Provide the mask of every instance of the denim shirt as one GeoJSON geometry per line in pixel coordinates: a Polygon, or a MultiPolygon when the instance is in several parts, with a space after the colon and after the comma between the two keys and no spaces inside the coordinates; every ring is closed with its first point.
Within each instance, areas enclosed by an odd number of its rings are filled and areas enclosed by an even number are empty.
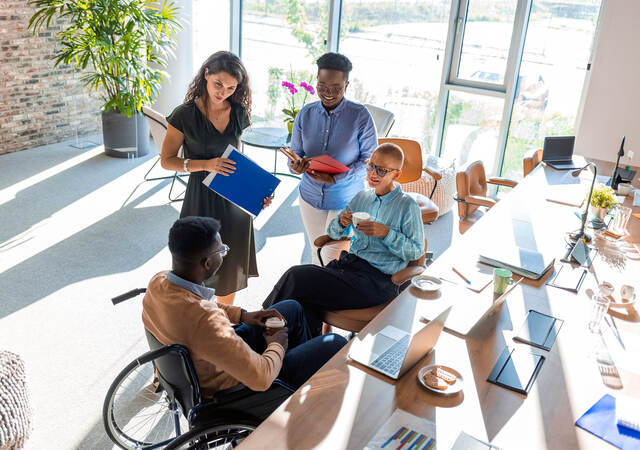
{"type": "Polygon", "coordinates": [[[355,231],[351,241],[350,252],[365,260],[384,273],[391,275],[407,266],[409,262],[418,259],[424,252],[424,230],[420,211],[416,202],[409,196],[403,193],[401,188],[398,184],[394,190],[383,196],[377,196],[374,189],[364,190],[357,194],[340,214],[347,210],[354,212],[366,212],[370,214],[370,220],[381,223],[389,227],[389,232],[385,238],[367,236],[351,226],[344,228],[339,222],[339,216],[332,220],[327,229],[329,236],[334,239],[339,239],[350,232],[351,227],[355,231]]]}
{"type": "Polygon", "coordinates": [[[345,99],[334,109],[328,113],[319,101],[305,105],[298,114],[295,120],[292,133],[291,148],[297,155],[307,158],[326,154],[350,168],[348,172],[334,175],[335,184],[318,183],[305,173],[302,178],[299,188],[302,199],[317,209],[326,210],[340,210],[363,188],[366,175],[365,168],[365,160],[369,158],[377,145],[377,136],[374,123],[370,113],[363,105],[345,99]]]}
{"type": "Polygon", "coordinates": [[[215,300],[215,290],[204,285],[199,285],[192,282],[184,279],[176,275],[172,270],[167,273],[167,279],[172,283],[191,292],[205,300],[215,300]]]}

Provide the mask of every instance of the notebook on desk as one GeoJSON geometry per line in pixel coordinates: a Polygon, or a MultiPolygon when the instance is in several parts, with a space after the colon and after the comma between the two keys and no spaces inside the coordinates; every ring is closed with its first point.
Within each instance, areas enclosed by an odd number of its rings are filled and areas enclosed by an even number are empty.
{"type": "Polygon", "coordinates": [[[514,341],[525,343],[544,350],[549,351],[553,345],[563,323],[563,320],[534,310],[530,310],[526,318],[517,335],[513,336],[514,341]]]}
{"type": "Polygon", "coordinates": [[[495,267],[500,267],[508,269],[514,273],[534,280],[539,280],[554,264],[555,258],[548,258],[544,255],[536,251],[512,245],[494,245],[489,249],[481,251],[479,255],[479,261],[495,267]]]}

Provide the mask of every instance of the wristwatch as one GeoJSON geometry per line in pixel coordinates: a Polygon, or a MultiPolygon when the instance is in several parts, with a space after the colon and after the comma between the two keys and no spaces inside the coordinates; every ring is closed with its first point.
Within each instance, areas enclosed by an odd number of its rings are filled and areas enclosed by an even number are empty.
{"type": "Polygon", "coordinates": [[[187,165],[190,160],[188,159],[184,159],[183,162],[183,172],[189,172],[188,169],[187,165]]]}
{"type": "Polygon", "coordinates": [[[242,316],[248,312],[245,309],[241,308],[240,307],[241,311],[240,318],[240,322],[243,323],[242,320],[242,316]]]}

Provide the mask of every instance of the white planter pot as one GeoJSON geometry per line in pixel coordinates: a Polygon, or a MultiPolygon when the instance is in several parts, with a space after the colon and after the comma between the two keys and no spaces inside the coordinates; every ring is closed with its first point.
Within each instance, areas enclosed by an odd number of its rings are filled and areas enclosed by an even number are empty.
{"type": "Polygon", "coordinates": [[[607,213],[607,210],[603,208],[599,207],[594,207],[592,206],[590,212],[591,210],[591,214],[592,220],[603,221],[607,213]]]}

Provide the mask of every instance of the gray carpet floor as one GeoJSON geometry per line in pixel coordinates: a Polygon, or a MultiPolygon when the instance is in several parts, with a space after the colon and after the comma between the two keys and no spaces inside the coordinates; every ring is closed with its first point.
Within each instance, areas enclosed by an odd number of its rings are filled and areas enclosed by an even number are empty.
{"type": "MultiPolygon", "coordinates": [[[[67,142],[0,156],[0,348],[18,353],[26,362],[28,384],[33,413],[33,428],[26,449],[112,449],[102,425],[102,403],[110,383],[126,364],[147,350],[140,319],[141,303],[139,297],[114,307],[109,299],[132,288],[143,287],[156,272],[170,268],[170,256],[166,244],[169,227],[178,218],[180,203],[168,202],[169,180],[142,182],[144,175],[156,159],[157,153],[134,159],[116,159],[105,156],[100,145],[101,136],[89,137],[96,145],[84,149],[74,148],[67,142]]],[[[306,242],[297,199],[297,180],[283,176],[272,206],[259,215],[255,222],[260,277],[251,279],[248,288],[237,294],[236,304],[251,310],[257,309],[281,274],[292,265],[311,262],[311,250],[306,242]]],[[[456,234],[457,218],[451,211],[424,228],[431,249],[437,257],[447,248],[456,234]]],[[[273,152],[248,148],[247,154],[267,169],[273,167],[273,152]]],[[[154,171],[161,175],[168,174],[157,166],[154,171]]],[[[285,170],[283,158],[280,169],[285,170]]]]}

